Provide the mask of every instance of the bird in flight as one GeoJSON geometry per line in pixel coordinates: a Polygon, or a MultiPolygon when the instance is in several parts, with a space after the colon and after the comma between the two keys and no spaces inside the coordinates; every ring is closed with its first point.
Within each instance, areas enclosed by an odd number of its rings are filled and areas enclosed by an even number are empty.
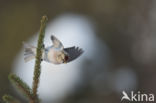
{"type": "MultiPolygon", "coordinates": [[[[59,64],[68,63],[74,60],[80,56],[84,51],[81,48],[73,46],[74,47],[64,48],[64,47],[60,40],[59,40],[53,35],[51,35],[51,38],[53,45],[50,46],[45,48],[43,45],[42,54],[42,60],[47,62],[55,64],[59,64]]],[[[25,62],[27,62],[35,58],[36,54],[36,47],[28,44],[24,43],[25,50],[24,57],[25,62]]]]}

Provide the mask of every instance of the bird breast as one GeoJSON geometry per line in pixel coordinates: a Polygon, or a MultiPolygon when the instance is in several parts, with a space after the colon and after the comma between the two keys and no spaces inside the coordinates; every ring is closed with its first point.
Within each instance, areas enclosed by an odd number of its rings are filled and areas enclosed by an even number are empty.
{"type": "Polygon", "coordinates": [[[61,58],[59,61],[58,56],[58,55],[62,53],[61,52],[53,49],[49,49],[47,56],[48,57],[48,61],[52,62],[50,63],[58,64],[62,63],[62,62],[61,58]]]}

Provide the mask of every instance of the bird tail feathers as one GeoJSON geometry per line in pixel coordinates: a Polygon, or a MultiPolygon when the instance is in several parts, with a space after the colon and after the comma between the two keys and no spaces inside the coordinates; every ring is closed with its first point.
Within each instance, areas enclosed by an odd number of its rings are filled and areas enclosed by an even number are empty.
{"type": "Polygon", "coordinates": [[[23,42],[24,46],[24,61],[27,62],[35,58],[36,54],[36,47],[33,46],[25,43],[26,42],[23,42]]]}

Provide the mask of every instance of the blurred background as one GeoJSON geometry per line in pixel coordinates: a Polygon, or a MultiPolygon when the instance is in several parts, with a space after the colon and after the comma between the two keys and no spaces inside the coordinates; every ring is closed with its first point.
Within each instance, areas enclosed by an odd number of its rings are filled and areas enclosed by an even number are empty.
{"type": "MultiPolygon", "coordinates": [[[[45,43],[46,46],[51,46],[50,35],[53,34],[62,41],[65,47],[78,46],[84,49],[84,54],[76,60],[67,64],[55,65],[44,62],[42,64],[42,71],[40,80],[39,95],[43,103],[117,103],[121,101],[122,91],[129,93],[132,91],[141,91],[141,93],[151,93],[156,94],[156,62],[156,34],[155,36],[156,28],[156,1],[152,0],[84,0],[45,0],[47,1],[40,0],[36,1],[22,0],[6,1],[0,0],[0,49],[0,98],[5,94],[10,94],[19,99],[22,103],[26,103],[27,101],[11,84],[8,79],[8,73],[15,73],[31,86],[33,73],[34,60],[24,64],[23,56],[24,52],[22,42],[24,41],[30,44],[36,45],[37,38],[40,25],[40,20],[42,16],[46,14],[48,17],[48,22],[46,30],[45,43]]],[[[1,98],[0,102],[2,102],[1,98]]]]}

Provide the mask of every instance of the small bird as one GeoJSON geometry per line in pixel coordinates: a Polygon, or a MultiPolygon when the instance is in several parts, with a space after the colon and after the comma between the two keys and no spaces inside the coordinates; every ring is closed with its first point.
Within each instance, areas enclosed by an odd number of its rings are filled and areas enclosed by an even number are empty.
{"type": "MultiPolygon", "coordinates": [[[[50,63],[57,64],[61,64],[70,62],[74,60],[80,56],[84,51],[81,48],[73,46],[74,47],[64,48],[64,47],[62,43],[53,35],[51,35],[51,38],[53,45],[45,48],[43,44],[42,55],[42,60],[43,60],[50,63]]],[[[25,62],[27,62],[35,58],[36,54],[36,47],[28,44],[24,43],[25,50],[24,57],[25,62]]]]}

